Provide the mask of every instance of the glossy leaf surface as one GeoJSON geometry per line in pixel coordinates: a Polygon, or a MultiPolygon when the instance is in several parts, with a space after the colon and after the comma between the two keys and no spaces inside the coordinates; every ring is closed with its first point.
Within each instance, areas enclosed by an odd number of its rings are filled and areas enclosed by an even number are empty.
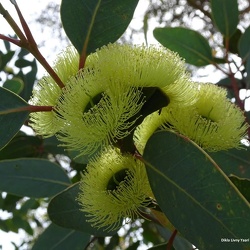
{"type": "Polygon", "coordinates": [[[149,140],[146,146],[144,157],[151,186],[157,201],[163,211],[171,222],[182,235],[200,250],[211,249],[215,250],[226,249],[230,250],[239,249],[246,249],[247,244],[242,242],[238,243],[229,243],[221,242],[221,238],[232,238],[236,239],[243,238],[249,238],[248,233],[250,230],[250,208],[249,204],[211,158],[195,144],[170,132],[161,131],[156,133],[149,140]]]}
{"type": "Polygon", "coordinates": [[[21,93],[22,89],[23,91],[24,85],[23,81],[19,78],[12,78],[14,79],[10,79],[4,82],[3,87],[17,94],[21,93]]]}
{"type": "Polygon", "coordinates": [[[239,19],[238,5],[237,0],[211,0],[211,4],[212,14],[214,21],[216,25],[219,30],[224,36],[229,37],[233,35],[237,28],[238,23],[239,19]]]}
{"type": "Polygon", "coordinates": [[[250,25],[245,31],[241,37],[239,41],[239,52],[242,59],[246,60],[247,57],[250,57],[250,25]]]}
{"type": "Polygon", "coordinates": [[[62,0],[61,9],[61,19],[66,33],[74,46],[78,50],[79,54],[83,53],[87,55],[104,45],[115,42],[124,32],[132,19],[134,11],[139,0],[125,0],[121,1],[113,0],[62,0]]]}
{"type": "Polygon", "coordinates": [[[187,63],[198,66],[202,66],[207,65],[213,63],[212,51],[207,41],[202,35],[195,31],[190,29],[180,27],[172,28],[156,28],[153,32],[154,36],[162,45],[171,50],[178,52],[179,55],[184,58],[187,63]]]}
{"type": "MultiPolygon", "coordinates": [[[[29,112],[25,111],[23,112],[12,113],[6,114],[0,114],[0,149],[6,145],[14,136],[20,129],[23,124],[27,118],[29,113],[29,112]]],[[[10,91],[4,88],[0,87],[0,112],[3,112],[12,109],[28,106],[28,104],[21,98],[17,95],[10,91]]]]}
{"type": "Polygon", "coordinates": [[[51,162],[47,160],[40,159],[24,158],[12,160],[6,160],[0,161],[0,190],[16,195],[32,197],[37,198],[46,197],[50,197],[58,193],[66,188],[70,185],[70,181],[63,169],[56,164],[51,162]]]}
{"type": "Polygon", "coordinates": [[[81,250],[85,248],[85,247],[88,243],[90,239],[90,235],[75,231],[75,230],[68,229],[60,227],[52,223],[39,237],[38,239],[35,243],[32,248],[32,250],[45,250],[43,249],[52,250],[70,250],[68,249],[77,250],[81,250]]]}

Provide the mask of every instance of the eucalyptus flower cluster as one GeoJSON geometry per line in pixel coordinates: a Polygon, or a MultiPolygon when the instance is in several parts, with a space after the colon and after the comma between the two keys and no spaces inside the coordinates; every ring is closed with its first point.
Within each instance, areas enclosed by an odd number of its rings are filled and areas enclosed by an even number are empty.
{"type": "Polygon", "coordinates": [[[55,135],[65,149],[77,152],[78,156],[95,155],[89,162],[80,182],[80,193],[77,199],[92,226],[112,230],[120,227],[123,220],[127,221],[143,214],[151,204],[153,197],[147,177],[146,169],[142,162],[132,156],[136,152],[143,154],[146,143],[156,130],[171,130],[188,137],[204,149],[210,151],[215,151],[238,147],[248,128],[244,121],[244,116],[240,109],[227,98],[225,90],[213,84],[199,84],[192,81],[185,68],[185,62],[175,53],[164,48],[110,44],[105,46],[88,56],[84,68],[78,71],[79,56],[74,48],[70,47],[63,53],[59,57],[55,64],[54,69],[66,87],[60,88],[50,76],[46,76],[38,83],[31,100],[32,105],[54,106],[50,112],[31,113],[31,125],[38,134],[45,136],[55,135]]]}

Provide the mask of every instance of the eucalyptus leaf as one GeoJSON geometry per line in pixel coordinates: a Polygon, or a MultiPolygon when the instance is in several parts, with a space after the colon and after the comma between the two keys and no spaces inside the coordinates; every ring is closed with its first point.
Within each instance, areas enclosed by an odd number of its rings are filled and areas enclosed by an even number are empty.
{"type": "Polygon", "coordinates": [[[32,250],[45,250],[43,249],[50,250],[70,250],[68,249],[77,250],[81,250],[85,248],[88,243],[90,239],[90,235],[80,232],[73,230],[60,227],[52,223],[38,238],[38,239],[35,243],[32,248],[32,250]]]}
{"type": "Polygon", "coordinates": [[[2,54],[0,50],[0,71],[2,71],[12,58],[14,56],[15,52],[16,51],[9,51],[5,54],[2,54]]]}
{"type": "Polygon", "coordinates": [[[239,41],[238,48],[239,46],[239,52],[242,59],[245,60],[248,58],[246,57],[250,57],[250,25],[245,31],[241,37],[239,41]]]}
{"type": "MultiPolygon", "coordinates": [[[[23,111],[23,112],[0,114],[0,149],[4,147],[15,135],[20,129],[23,124],[28,117],[29,113],[28,111],[23,111]]],[[[5,112],[12,109],[15,109],[27,106],[29,106],[28,103],[21,98],[17,95],[10,91],[4,88],[0,87],[0,112],[5,112]]]]}
{"type": "Polygon", "coordinates": [[[19,77],[23,80],[24,84],[24,87],[20,95],[24,100],[28,101],[30,98],[32,94],[33,87],[36,80],[37,68],[37,64],[35,59],[31,62],[30,67],[31,65],[31,70],[27,73],[23,73],[21,69],[19,73],[18,72],[18,77],[19,77]]]}
{"type": "Polygon", "coordinates": [[[244,196],[248,201],[249,203],[250,201],[250,179],[246,179],[245,177],[245,179],[237,177],[237,176],[232,175],[228,177],[230,178],[230,179],[239,190],[244,196]]]}
{"type": "Polygon", "coordinates": [[[61,227],[75,230],[98,236],[110,236],[114,234],[118,230],[110,232],[104,229],[93,228],[87,220],[88,220],[85,212],[80,211],[81,207],[76,200],[78,196],[80,191],[78,182],[60,193],[53,198],[50,202],[48,208],[48,214],[52,222],[61,227]]]}
{"type": "Polygon", "coordinates": [[[98,48],[109,43],[112,43],[119,39],[126,29],[132,19],[134,11],[137,5],[139,0],[125,0],[121,1],[113,0],[62,0],[61,9],[61,17],[63,26],[68,37],[79,53],[87,55],[93,52],[98,48]]]}
{"type": "Polygon", "coordinates": [[[213,19],[217,27],[222,34],[226,37],[231,37],[234,33],[236,31],[239,20],[239,17],[238,4],[237,0],[211,0],[211,7],[213,19]]]}
{"type": "Polygon", "coordinates": [[[17,195],[37,198],[46,197],[50,197],[58,193],[66,188],[70,185],[70,181],[68,177],[62,168],[58,165],[47,160],[41,159],[23,158],[19,158],[21,159],[7,160],[0,161],[0,190],[13,194],[17,195]]]}
{"type": "Polygon", "coordinates": [[[200,250],[222,250],[220,249],[235,250],[245,249],[249,246],[249,242],[223,242],[223,239],[249,239],[250,223],[250,205],[227,177],[209,155],[193,142],[185,138],[185,139],[171,132],[159,131],[152,136],[147,143],[143,157],[146,165],[150,184],[156,199],[160,207],[170,221],[180,233],[184,237],[193,244],[200,250]]]}
{"type": "Polygon", "coordinates": [[[250,179],[250,148],[242,145],[242,149],[241,150],[237,149],[232,149],[224,151],[214,152],[209,153],[210,157],[211,156],[224,172],[227,176],[232,175],[238,176],[238,177],[242,178],[246,178],[250,179]]]}
{"type": "Polygon", "coordinates": [[[16,94],[20,94],[24,87],[24,83],[23,83],[22,79],[15,77],[14,78],[6,80],[3,85],[3,87],[15,93],[16,94]]]}
{"type": "Polygon", "coordinates": [[[166,28],[156,28],[153,32],[154,36],[162,45],[171,50],[178,52],[180,56],[184,58],[187,63],[197,66],[202,66],[212,64],[214,60],[212,54],[212,50],[209,45],[207,40],[202,35],[195,31],[190,29],[179,27],[172,28],[168,27],[166,28]]]}

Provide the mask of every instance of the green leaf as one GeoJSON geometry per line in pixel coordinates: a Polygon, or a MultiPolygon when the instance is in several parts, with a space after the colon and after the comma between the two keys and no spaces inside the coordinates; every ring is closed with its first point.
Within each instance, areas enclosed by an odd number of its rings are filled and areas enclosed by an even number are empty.
{"type": "Polygon", "coordinates": [[[80,206],[76,200],[80,191],[79,188],[79,183],[75,183],[77,184],[73,185],[60,193],[51,200],[48,207],[48,214],[52,222],[59,226],[79,231],[98,236],[109,236],[114,234],[116,232],[110,232],[100,229],[93,228],[87,221],[86,214],[80,210],[80,206]]]}
{"type": "Polygon", "coordinates": [[[42,146],[42,139],[38,137],[25,135],[27,134],[18,133],[8,144],[7,146],[3,148],[0,152],[0,160],[9,159],[19,158],[28,157],[36,157],[40,155],[42,146]]]}
{"type": "Polygon", "coordinates": [[[37,209],[40,205],[40,204],[37,199],[34,199],[32,198],[25,201],[25,202],[21,204],[21,208],[17,210],[19,214],[24,215],[25,215],[31,210],[37,209]]]}
{"type": "Polygon", "coordinates": [[[238,5],[237,0],[211,0],[211,6],[212,14],[214,22],[219,30],[224,36],[228,38],[232,36],[235,32],[236,31],[239,20],[239,16],[238,5]]]}
{"type": "Polygon", "coordinates": [[[76,250],[80,250],[85,249],[85,248],[88,243],[90,239],[90,235],[80,232],[74,231],[76,230],[67,229],[60,227],[52,223],[38,238],[38,239],[35,243],[32,248],[32,250],[45,250],[43,249],[50,250],[70,250],[68,249],[76,250]]]}
{"type": "Polygon", "coordinates": [[[3,40],[5,47],[7,51],[10,51],[11,46],[10,48],[10,42],[9,42],[5,40],[3,40]]]}
{"type": "Polygon", "coordinates": [[[6,232],[13,231],[11,232],[19,233],[17,232],[21,229],[25,230],[28,234],[32,235],[33,234],[33,230],[30,225],[27,219],[27,217],[18,215],[13,213],[13,217],[5,220],[0,219],[0,229],[6,232]]]}
{"type": "Polygon", "coordinates": [[[8,80],[4,82],[3,87],[17,94],[20,94],[24,87],[24,83],[23,83],[22,79],[15,77],[13,78],[8,80]]]}
{"type": "Polygon", "coordinates": [[[212,51],[209,45],[207,40],[200,34],[196,31],[181,27],[171,28],[158,28],[154,29],[153,33],[155,38],[164,46],[174,51],[178,52],[180,56],[184,58],[187,63],[197,66],[202,66],[207,65],[213,63],[212,51]]]}
{"type": "Polygon", "coordinates": [[[45,138],[43,141],[43,146],[44,152],[48,152],[48,153],[56,155],[57,154],[61,154],[65,155],[65,152],[63,148],[59,146],[60,143],[56,137],[57,136],[51,136],[53,137],[45,138]]]}
{"type": "Polygon", "coordinates": [[[125,0],[121,1],[113,0],[62,0],[61,9],[61,17],[64,29],[67,35],[80,54],[84,53],[87,55],[104,45],[115,42],[124,32],[132,19],[134,11],[139,0],[125,0]]]}
{"type": "Polygon", "coordinates": [[[27,101],[29,100],[31,95],[32,95],[33,86],[36,80],[37,68],[37,64],[35,58],[31,63],[31,70],[27,73],[24,74],[22,71],[19,72],[17,76],[21,78],[24,82],[24,88],[20,95],[23,99],[27,101]]]}
{"type": "Polygon", "coordinates": [[[227,176],[231,175],[235,175],[241,178],[246,178],[250,179],[250,148],[242,146],[242,150],[235,149],[231,149],[226,151],[222,151],[211,153],[208,154],[211,156],[224,172],[227,176]]]}
{"type": "Polygon", "coordinates": [[[18,57],[21,58],[22,58],[27,55],[31,53],[26,49],[22,48],[21,49],[19,53],[18,52],[18,57]]]}
{"type": "Polygon", "coordinates": [[[2,54],[0,51],[0,71],[2,71],[12,58],[14,56],[15,52],[16,51],[9,51],[5,54],[2,54]]]}
{"type": "Polygon", "coordinates": [[[15,210],[17,203],[21,198],[23,197],[10,194],[7,194],[5,198],[2,200],[2,204],[1,209],[4,211],[13,212],[13,210],[15,210]]]}
{"type": "MultiPolygon", "coordinates": [[[[4,114],[0,114],[0,149],[4,147],[15,135],[19,130],[27,118],[29,113],[28,111],[23,111],[23,112],[4,114]]],[[[28,103],[26,102],[21,98],[19,96],[8,90],[0,87],[0,112],[3,112],[8,110],[15,109],[23,107],[28,106],[28,103]]]]}
{"type": "Polygon", "coordinates": [[[205,152],[194,143],[186,139],[180,137],[173,133],[164,131],[156,132],[149,140],[146,146],[144,157],[147,168],[148,175],[152,190],[159,205],[170,221],[180,233],[185,238],[201,250],[217,249],[238,250],[246,248],[247,244],[242,242],[236,243],[231,242],[229,243],[221,242],[222,238],[237,239],[248,239],[250,228],[250,207],[248,203],[226,176],[205,152]]]}
{"type": "Polygon", "coordinates": [[[19,68],[23,68],[27,67],[32,66],[32,61],[27,60],[23,58],[19,58],[21,59],[17,59],[15,62],[15,66],[19,68]]]}
{"type": "Polygon", "coordinates": [[[248,201],[249,203],[250,201],[250,179],[237,178],[239,177],[232,175],[228,177],[230,178],[230,179],[243,195],[248,201]]]}
{"type": "Polygon", "coordinates": [[[47,160],[40,159],[20,158],[20,159],[0,161],[0,190],[17,195],[37,198],[46,197],[50,197],[58,193],[70,185],[70,181],[63,169],[56,164],[51,162],[47,160]]]}
{"type": "MultiPolygon", "coordinates": [[[[238,54],[239,51],[238,48],[239,41],[242,35],[242,33],[240,29],[237,29],[234,33],[229,39],[229,45],[228,50],[233,53],[236,54],[238,54]]],[[[226,46],[226,40],[224,36],[223,40],[223,44],[225,48],[226,46]]]]}
{"type": "Polygon", "coordinates": [[[239,51],[240,55],[243,60],[247,60],[245,59],[250,56],[250,25],[245,31],[241,37],[239,41],[239,51]]]}

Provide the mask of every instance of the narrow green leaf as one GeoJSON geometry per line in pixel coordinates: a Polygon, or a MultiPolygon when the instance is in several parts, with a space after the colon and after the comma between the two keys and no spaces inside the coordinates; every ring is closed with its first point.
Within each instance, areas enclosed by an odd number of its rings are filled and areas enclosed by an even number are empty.
{"type": "Polygon", "coordinates": [[[31,95],[32,95],[33,86],[35,82],[36,78],[37,70],[37,64],[35,59],[34,59],[31,64],[31,70],[27,73],[24,74],[22,71],[19,72],[17,76],[21,78],[24,82],[24,88],[20,95],[23,99],[27,101],[29,100],[31,95]]]}
{"type": "Polygon", "coordinates": [[[94,228],[87,222],[87,218],[85,213],[80,210],[80,206],[76,200],[77,197],[80,191],[79,188],[79,183],[75,183],[77,184],[73,185],[60,193],[51,200],[48,207],[48,214],[52,222],[59,226],[66,228],[84,232],[90,234],[100,236],[108,236],[113,235],[116,231],[109,232],[101,229],[94,228]]]}
{"type": "Polygon", "coordinates": [[[237,177],[237,176],[232,175],[229,177],[230,179],[243,195],[248,201],[249,203],[250,201],[250,179],[245,179],[237,177]]]}
{"type": "Polygon", "coordinates": [[[15,66],[19,68],[23,68],[28,67],[32,65],[32,61],[27,60],[23,58],[19,58],[21,59],[17,59],[15,62],[15,66]]]}
{"type": "Polygon", "coordinates": [[[208,65],[213,63],[213,59],[212,52],[207,40],[200,34],[196,31],[181,27],[171,28],[158,28],[154,29],[153,33],[155,38],[164,46],[174,51],[178,52],[181,57],[185,58],[186,62],[193,65],[200,66],[208,65]]]}
{"type": "Polygon", "coordinates": [[[38,239],[35,243],[32,248],[32,250],[45,250],[43,249],[50,250],[70,250],[68,249],[76,250],[80,250],[85,249],[85,248],[88,243],[90,239],[90,235],[80,232],[73,230],[60,227],[52,223],[38,238],[38,239]]]}
{"type": "Polygon", "coordinates": [[[18,57],[21,58],[22,58],[27,55],[31,53],[26,49],[22,48],[21,49],[19,53],[18,52],[18,57]]]}
{"type": "Polygon", "coordinates": [[[146,146],[144,157],[151,186],[157,201],[163,211],[171,222],[183,236],[201,250],[217,249],[238,250],[247,248],[248,244],[241,241],[226,243],[221,240],[225,238],[232,239],[249,239],[250,223],[250,208],[249,204],[234,186],[226,176],[205,152],[192,142],[182,138],[172,133],[164,131],[156,132],[149,140],[146,146]]]}
{"type": "Polygon", "coordinates": [[[20,94],[24,87],[24,83],[23,83],[22,79],[15,77],[11,79],[8,79],[8,80],[4,82],[3,87],[15,93],[16,94],[20,94]]]}
{"type": "MultiPolygon", "coordinates": [[[[4,114],[0,115],[0,149],[4,147],[14,136],[20,129],[23,124],[27,118],[29,113],[29,112],[25,111],[23,112],[4,114]]],[[[21,98],[19,96],[8,90],[0,87],[0,112],[12,109],[28,106],[28,103],[26,102],[21,98]]]]}
{"type": "Polygon", "coordinates": [[[62,0],[61,9],[61,17],[64,29],[67,35],[80,54],[83,52],[87,55],[104,45],[115,42],[124,32],[132,19],[134,11],[138,3],[138,0],[125,0],[121,1],[113,0],[62,0]]]}
{"type": "Polygon", "coordinates": [[[238,47],[239,45],[239,51],[240,55],[243,60],[246,60],[247,57],[250,57],[250,25],[245,31],[241,37],[239,41],[238,47]]]}
{"type": "Polygon", "coordinates": [[[10,42],[9,42],[5,40],[3,40],[5,47],[7,51],[10,51],[10,42]]]}
{"type": "MultiPolygon", "coordinates": [[[[237,29],[234,33],[229,39],[229,45],[228,49],[231,53],[238,54],[239,51],[238,48],[239,41],[242,35],[242,33],[240,29],[237,29]]],[[[226,46],[226,40],[224,36],[223,40],[223,44],[225,48],[226,46]]],[[[224,63],[226,63],[225,61],[224,63]]]]}
{"type": "Polygon", "coordinates": [[[70,185],[70,181],[63,169],[56,164],[51,162],[47,160],[39,159],[24,158],[20,159],[0,161],[0,190],[17,195],[37,198],[46,197],[50,197],[58,193],[66,188],[70,185]]]}
{"type": "Polygon", "coordinates": [[[219,30],[224,36],[229,38],[229,37],[233,35],[237,28],[238,23],[239,21],[239,17],[238,4],[237,0],[211,0],[211,4],[212,14],[214,22],[219,30]]]}

